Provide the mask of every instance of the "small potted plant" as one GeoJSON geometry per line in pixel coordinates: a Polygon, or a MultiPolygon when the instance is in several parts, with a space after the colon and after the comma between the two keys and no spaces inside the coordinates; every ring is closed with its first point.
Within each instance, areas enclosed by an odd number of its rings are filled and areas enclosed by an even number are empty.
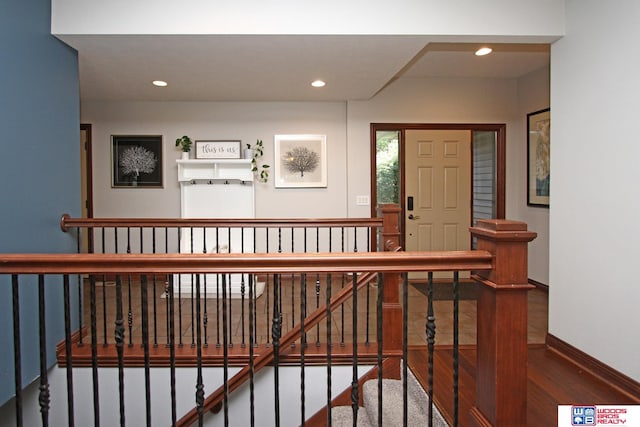
{"type": "Polygon", "coordinates": [[[176,147],[179,147],[182,152],[182,157],[183,159],[187,159],[189,158],[189,154],[193,141],[192,143],[192,139],[185,135],[181,137],[176,139],[175,144],[176,147]]]}
{"type": "Polygon", "coordinates": [[[244,156],[251,159],[252,171],[255,175],[258,181],[265,183],[268,181],[269,174],[269,170],[270,166],[267,164],[258,165],[258,160],[263,156],[264,152],[263,140],[257,140],[254,145],[250,144],[246,144],[244,156]]]}

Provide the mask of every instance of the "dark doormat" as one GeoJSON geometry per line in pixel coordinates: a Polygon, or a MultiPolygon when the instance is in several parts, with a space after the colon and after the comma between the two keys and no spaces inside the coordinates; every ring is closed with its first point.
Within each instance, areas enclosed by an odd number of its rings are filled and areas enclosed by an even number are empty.
{"type": "MultiPolygon", "coordinates": [[[[435,282],[433,285],[433,301],[442,300],[453,300],[453,282],[435,282]]],[[[478,286],[477,282],[471,281],[461,281],[458,285],[458,292],[459,300],[473,300],[477,299],[478,286]]],[[[427,296],[428,292],[427,282],[414,282],[409,285],[411,286],[424,295],[427,296]]]]}

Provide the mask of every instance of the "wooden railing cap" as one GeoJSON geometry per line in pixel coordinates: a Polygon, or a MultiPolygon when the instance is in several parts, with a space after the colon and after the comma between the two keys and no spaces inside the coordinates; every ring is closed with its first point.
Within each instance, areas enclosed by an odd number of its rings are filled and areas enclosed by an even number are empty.
{"type": "Polygon", "coordinates": [[[496,231],[527,231],[527,224],[524,222],[512,220],[502,219],[478,219],[476,228],[479,228],[496,231]]]}

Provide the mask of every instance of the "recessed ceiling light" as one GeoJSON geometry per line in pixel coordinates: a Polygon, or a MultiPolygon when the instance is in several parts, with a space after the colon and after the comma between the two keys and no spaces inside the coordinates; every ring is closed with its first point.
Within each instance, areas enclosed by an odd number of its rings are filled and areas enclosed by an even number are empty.
{"type": "Polygon", "coordinates": [[[326,84],[327,83],[321,80],[316,80],[311,83],[312,86],[317,88],[324,87],[326,84]]]}
{"type": "Polygon", "coordinates": [[[492,52],[492,48],[488,47],[480,47],[475,53],[476,56],[483,56],[488,54],[492,52]]]}
{"type": "Polygon", "coordinates": [[[165,87],[169,84],[165,81],[159,80],[155,80],[151,83],[154,85],[158,87],[165,87]]]}

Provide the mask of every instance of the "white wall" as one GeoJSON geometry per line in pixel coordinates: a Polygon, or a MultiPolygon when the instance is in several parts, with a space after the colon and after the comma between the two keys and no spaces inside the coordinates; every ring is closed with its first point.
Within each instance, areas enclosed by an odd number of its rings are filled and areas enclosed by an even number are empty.
{"type": "Polygon", "coordinates": [[[175,139],[185,134],[194,139],[239,139],[246,143],[255,143],[256,139],[262,139],[265,146],[264,162],[273,167],[273,137],[277,134],[323,134],[327,136],[328,182],[327,188],[299,189],[274,189],[272,176],[267,184],[256,183],[256,217],[343,217],[347,215],[346,184],[346,116],[344,103],[207,103],[151,102],[125,103],[87,102],[82,105],[82,123],[92,123],[94,213],[95,217],[180,217],[180,194],[175,160],[180,157],[180,152],[175,146],[175,139]],[[111,188],[111,137],[113,135],[164,135],[164,189],[111,188]]]}
{"type": "Polygon", "coordinates": [[[543,284],[549,285],[549,208],[527,206],[527,194],[526,190],[527,182],[527,131],[526,114],[550,107],[549,78],[549,68],[545,67],[518,79],[518,118],[507,132],[519,142],[510,145],[507,166],[507,174],[510,178],[508,185],[511,197],[508,201],[508,218],[527,222],[529,230],[537,232],[537,237],[529,246],[528,258],[529,278],[543,284]]]}
{"type": "Polygon", "coordinates": [[[640,55],[637,46],[640,35],[640,4],[635,0],[604,2],[596,0],[569,0],[567,4],[567,35],[552,46],[551,87],[551,139],[553,143],[551,159],[552,179],[550,221],[550,285],[549,332],[554,335],[638,381],[640,377],[638,326],[638,306],[640,291],[637,285],[638,239],[640,235],[640,202],[638,186],[640,182],[640,145],[637,140],[639,84],[640,55]]]}

